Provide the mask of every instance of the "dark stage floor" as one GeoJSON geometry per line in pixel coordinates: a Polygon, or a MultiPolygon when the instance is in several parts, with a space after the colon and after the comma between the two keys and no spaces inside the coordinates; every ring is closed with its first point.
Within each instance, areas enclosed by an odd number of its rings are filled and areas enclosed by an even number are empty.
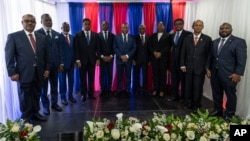
{"type": "MultiPolygon", "coordinates": [[[[164,98],[154,97],[147,95],[133,95],[129,97],[127,95],[123,95],[118,97],[112,96],[99,97],[99,92],[96,92],[95,95],[98,98],[95,100],[88,100],[83,103],[80,100],[81,96],[78,94],[73,95],[77,98],[77,103],[74,104],[69,102],[69,105],[63,107],[63,112],[56,112],[52,110],[50,115],[46,117],[48,117],[48,121],[44,122],[37,122],[34,124],[40,124],[42,127],[42,131],[40,132],[41,140],[44,141],[57,141],[59,133],[82,131],[84,126],[85,121],[100,117],[103,118],[107,118],[115,120],[117,113],[123,113],[124,117],[134,116],[140,119],[149,119],[153,117],[153,112],[169,114],[174,114],[180,116],[184,116],[192,111],[192,110],[181,108],[178,102],[168,102],[167,98],[170,98],[170,95],[166,95],[164,98]]],[[[202,109],[207,109],[212,110],[212,101],[211,101],[203,96],[202,103],[202,109]]],[[[58,105],[62,105],[59,99],[58,105]]]]}

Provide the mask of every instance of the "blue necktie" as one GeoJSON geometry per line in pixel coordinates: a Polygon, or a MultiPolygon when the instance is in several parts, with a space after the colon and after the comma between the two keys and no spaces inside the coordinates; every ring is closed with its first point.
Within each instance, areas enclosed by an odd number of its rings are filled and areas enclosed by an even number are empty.
{"type": "Polygon", "coordinates": [[[90,38],[88,30],[86,33],[87,42],[89,45],[90,41],[90,38]]]}
{"type": "Polygon", "coordinates": [[[176,35],[174,42],[176,46],[178,43],[178,41],[180,36],[178,35],[181,33],[177,32],[176,35]]]}
{"type": "Polygon", "coordinates": [[[217,55],[219,55],[224,44],[225,39],[223,37],[220,42],[220,44],[218,48],[217,55]]]}

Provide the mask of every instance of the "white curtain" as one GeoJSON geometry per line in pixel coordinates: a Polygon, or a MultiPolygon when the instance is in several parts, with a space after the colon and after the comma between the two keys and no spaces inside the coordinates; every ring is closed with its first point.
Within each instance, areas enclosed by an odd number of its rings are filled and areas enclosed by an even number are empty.
{"type": "Polygon", "coordinates": [[[7,118],[13,120],[19,118],[20,114],[18,96],[17,82],[12,82],[8,76],[6,69],[4,51],[5,45],[7,38],[7,34],[23,29],[21,22],[21,17],[25,14],[29,13],[35,15],[37,23],[36,25],[36,29],[40,28],[41,26],[40,18],[43,13],[49,13],[53,19],[53,27],[57,30],[61,28],[57,23],[57,16],[56,5],[50,3],[46,3],[40,0],[22,0],[24,1],[16,0],[0,0],[0,32],[1,30],[0,39],[0,49],[1,47],[0,54],[0,91],[0,122],[5,123],[7,118]]]}
{"type": "MultiPolygon", "coordinates": [[[[249,9],[250,1],[248,0],[200,0],[197,4],[189,3],[187,5],[187,16],[186,21],[188,25],[189,30],[192,24],[191,22],[195,19],[200,19],[204,21],[204,28],[203,33],[209,35],[214,39],[218,38],[219,26],[224,22],[228,22],[232,24],[233,30],[233,35],[243,38],[246,40],[248,48],[247,50],[248,58],[246,67],[244,75],[241,80],[237,87],[237,97],[238,95],[237,103],[237,107],[236,114],[237,114],[243,117],[250,115],[250,97],[249,99],[250,93],[250,87],[246,84],[250,84],[249,56],[250,48],[249,50],[250,44],[250,27],[249,25],[250,21],[249,14],[249,9]]],[[[207,78],[204,88],[204,95],[210,98],[212,97],[210,83],[207,78]]]]}

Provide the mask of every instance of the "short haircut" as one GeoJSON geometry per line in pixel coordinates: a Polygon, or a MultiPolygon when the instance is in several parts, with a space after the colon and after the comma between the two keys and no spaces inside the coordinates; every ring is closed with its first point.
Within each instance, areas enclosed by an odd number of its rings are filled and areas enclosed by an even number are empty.
{"type": "Polygon", "coordinates": [[[174,20],[174,24],[175,23],[178,21],[181,21],[184,25],[184,20],[180,18],[178,18],[174,20]]]}
{"type": "Polygon", "coordinates": [[[90,19],[89,18],[85,18],[84,17],[83,22],[87,21],[90,22],[90,19]]]}

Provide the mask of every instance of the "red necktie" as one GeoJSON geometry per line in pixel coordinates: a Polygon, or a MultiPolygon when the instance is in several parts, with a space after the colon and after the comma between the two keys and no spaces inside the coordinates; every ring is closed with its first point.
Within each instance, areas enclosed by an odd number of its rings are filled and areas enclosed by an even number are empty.
{"type": "Polygon", "coordinates": [[[32,46],[35,53],[36,53],[36,43],[34,39],[32,34],[30,33],[29,35],[32,46]]]}
{"type": "Polygon", "coordinates": [[[68,44],[70,45],[69,35],[67,34],[65,34],[65,37],[68,44]]]}

